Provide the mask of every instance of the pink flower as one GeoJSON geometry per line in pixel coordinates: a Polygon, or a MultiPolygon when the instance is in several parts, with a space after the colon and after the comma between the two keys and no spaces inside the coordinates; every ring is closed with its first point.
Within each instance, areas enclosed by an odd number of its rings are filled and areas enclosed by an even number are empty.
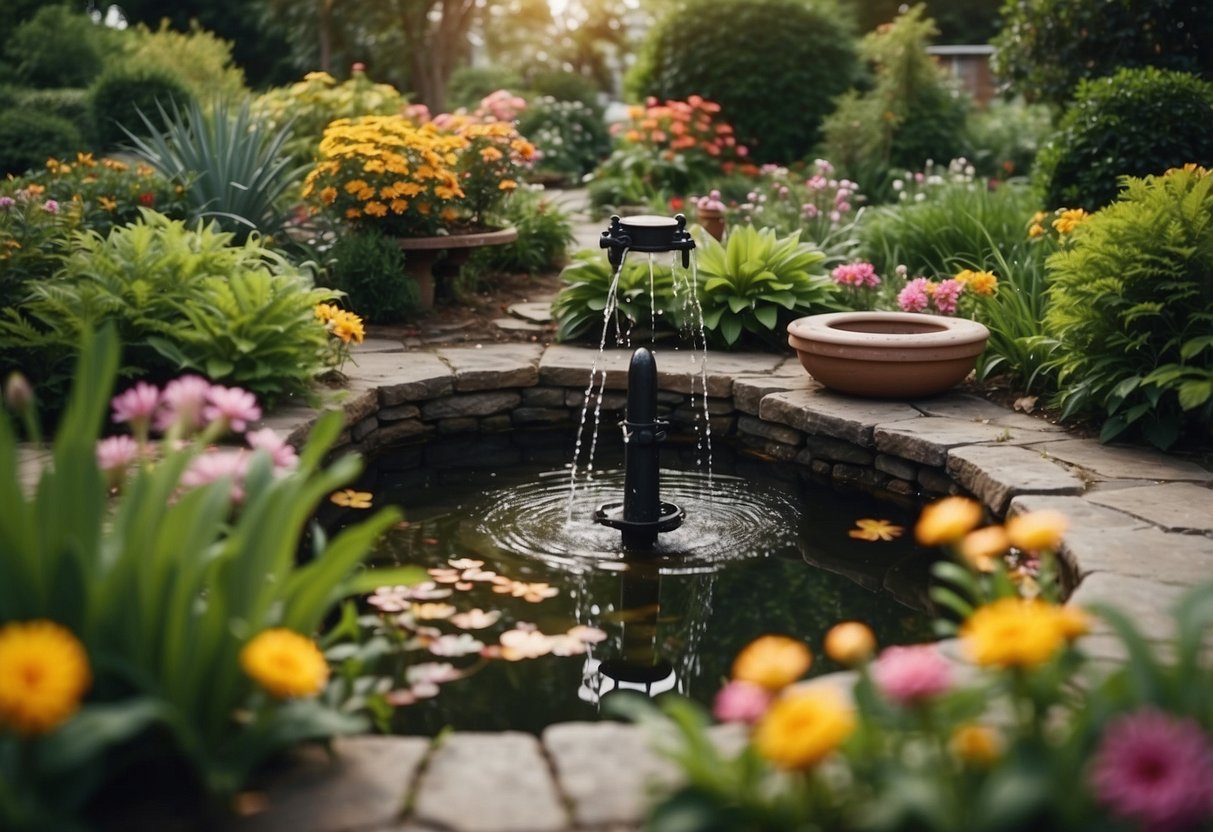
{"type": "Polygon", "coordinates": [[[59,202],[49,199],[45,201],[42,207],[45,212],[52,214],[57,214],[59,211],[59,202]]]}
{"type": "Polygon", "coordinates": [[[928,307],[930,299],[927,288],[928,280],[922,276],[912,279],[899,293],[897,299],[899,307],[902,311],[911,312],[922,312],[928,307]]]}
{"type": "Polygon", "coordinates": [[[888,699],[901,704],[914,704],[946,692],[952,687],[952,673],[950,664],[929,644],[905,647],[895,646],[883,650],[872,667],[872,677],[877,686],[888,699]]]}
{"type": "Polygon", "coordinates": [[[720,722],[740,722],[750,724],[756,723],[767,711],[773,698],[772,693],[762,686],[742,680],[734,680],[725,685],[716,696],[713,707],[713,714],[720,722]]]}
{"type": "Polygon", "coordinates": [[[802,210],[806,218],[813,219],[817,217],[819,213],[819,210],[817,206],[811,203],[806,203],[802,206],[802,210]]]}
{"type": "Polygon", "coordinates": [[[204,418],[211,422],[221,420],[232,430],[239,433],[247,428],[248,422],[257,420],[262,416],[253,394],[240,388],[211,386],[207,393],[208,406],[203,411],[204,418]]]}
{"type": "Polygon", "coordinates": [[[858,261],[854,263],[841,265],[832,270],[831,275],[835,282],[841,285],[852,286],[859,288],[864,287],[873,287],[879,285],[881,281],[872,264],[865,261],[858,261]]]}
{"type": "Polygon", "coordinates": [[[250,431],[246,434],[245,438],[249,446],[255,450],[265,450],[270,454],[274,468],[282,470],[292,470],[297,466],[298,457],[294,448],[277,434],[273,429],[268,427],[255,431],[250,431]]]}
{"type": "Polygon", "coordinates": [[[834,210],[829,212],[829,218],[832,223],[838,223],[841,219],[841,215],[838,210],[834,210]]]}
{"type": "Polygon", "coordinates": [[[121,394],[113,398],[111,402],[114,423],[129,423],[133,432],[145,439],[148,428],[160,402],[160,391],[156,387],[141,381],[121,394]]]}
{"type": "Polygon", "coordinates": [[[188,489],[203,486],[227,478],[231,480],[231,501],[238,504],[244,500],[244,478],[247,472],[249,457],[246,450],[217,450],[200,455],[192,460],[182,475],[180,481],[181,486],[188,489]]]}
{"type": "Polygon", "coordinates": [[[9,210],[15,204],[15,200],[11,197],[7,196],[0,196],[0,210],[9,210]]]}
{"type": "Polygon", "coordinates": [[[157,419],[157,428],[165,432],[175,425],[187,433],[191,433],[203,427],[203,408],[211,385],[206,379],[195,375],[188,375],[177,378],[166,385],[162,398],[162,409],[157,419]]]}
{"type": "Polygon", "coordinates": [[[1107,726],[1089,772],[1089,781],[1096,798],[1116,815],[1150,832],[1166,832],[1194,828],[1213,817],[1213,747],[1197,722],[1188,718],[1177,718],[1151,708],[1114,718],[1107,726]]]}
{"type": "Polygon", "coordinates": [[[935,287],[932,298],[936,308],[941,314],[950,315],[956,312],[959,297],[964,288],[964,284],[954,279],[949,279],[938,283],[935,287]]]}
{"type": "Polygon", "coordinates": [[[134,439],[126,435],[118,435],[99,440],[96,446],[96,457],[98,466],[103,472],[120,474],[137,460],[139,453],[139,447],[134,439]]]}

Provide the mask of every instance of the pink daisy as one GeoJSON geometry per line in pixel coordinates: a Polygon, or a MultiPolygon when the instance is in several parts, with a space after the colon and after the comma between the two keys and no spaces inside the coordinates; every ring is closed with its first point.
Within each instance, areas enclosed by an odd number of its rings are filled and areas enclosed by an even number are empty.
{"type": "Polygon", "coordinates": [[[1089,771],[1089,781],[1097,800],[1117,816],[1136,824],[1148,832],[1176,832],[1197,827],[1213,817],[1213,746],[1196,720],[1175,717],[1153,709],[1144,709],[1114,719],[1107,725],[1089,771]]]}
{"type": "Polygon", "coordinates": [[[236,503],[242,502],[244,498],[244,478],[247,472],[249,456],[246,450],[218,450],[202,454],[193,459],[181,476],[180,485],[188,489],[203,486],[227,478],[231,479],[231,500],[236,503]]]}
{"type": "Polygon", "coordinates": [[[269,427],[247,432],[245,438],[250,448],[265,450],[270,454],[275,468],[282,470],[292,470],[297,466],[298,457],[294,448],[277,434],[273,429],[269,427]]]}
{"type": "Polygon", "coordinates": [[[118,435],[99,440],[96,446],[96,455],[98,467],[106,473],[121,473],[135,462],[139,455],[139,446],[134,439],[126,435],[118,435]]]}
{"type": "Polygon", "coordinates": [[[959,297],[963,291],[964,284],[954,279],[948,279],[937,284],[934,291],[932,298],[936,308],[941,314],[951,315],[956,312],[959,297]]]}
{"type": "Polygon", "coordinates": [[[141,381],[111,400],[114,423],[127,422],[134,433],[145,438],[153,416],[160,402],[160,391],[154,386],[141,381]]]}
{"type": "Polygon", "coordinates": [[[914,704],[947,692],[952,686],[952,670],[947,661],[930,645],[907,646],[896,646],[883,650],[872,667],[872,676],[876,685],[888,699],[901,704],[914,704]]]}
{"type": "Polygon", "coordinates": [[[203,410],[211,384],[206,379],[195,375],[185,375],[166,384],[162,399],[162,409],[157,419],[157,428],[162,431],[166,431],[175,424],[185,433],[192,433],[203,426],[203,410]]]}
{"type": "Polygon", "coordinates": [[[922,312],[928,307],[930,299],[927,289],[928,280],[923,277],[917,277],[910,281],[899,293],[897,297],[899,308],[906,312],[922,312]]]}
{"type": "Polygon", "coordinates": [[[261,417],[261,411],[253,394],[240,388],[223,386],[211,386],[207,393],[207,405],[203,412],[204,419],[212,422],[221,420],[233,431],[239,433],[244,431],[250,421],[255,421],[261,417]]]}

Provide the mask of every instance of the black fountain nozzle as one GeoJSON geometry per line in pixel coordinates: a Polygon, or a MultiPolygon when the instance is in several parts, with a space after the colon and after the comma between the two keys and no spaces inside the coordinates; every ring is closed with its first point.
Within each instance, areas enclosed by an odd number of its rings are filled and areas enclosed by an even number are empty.
{"type": "Polygon", "coordinates": [[[594,521],[621,530],[624,550],[651,550],[659,533],[679,528],[686,514],[678,505],[661,501],[659,494],[659,445],[666,437],[664,426],[656,417],[657,393],[657,371],[655,358],[649,348],[641,347],[635,350],[631,359],[628,375],[627,415],[622,424],[625,442],[625,477],[623,502],[603,503],[595,512],[594,521]]]}
{"type": "Polygon", "coordinates": [[[686,216],[677,213],[673,218],[655,215],[641,215],[621,219],[618,215],[611,216],[609,229],[603,232],[600,239],[600,248],[608,249],[608,259],[614,269],[619,269],[626,250],[648,252],[681,251],[683,267],[689,268],[691,250],[695,248],[695,241],[686,229],[686,216]]]}

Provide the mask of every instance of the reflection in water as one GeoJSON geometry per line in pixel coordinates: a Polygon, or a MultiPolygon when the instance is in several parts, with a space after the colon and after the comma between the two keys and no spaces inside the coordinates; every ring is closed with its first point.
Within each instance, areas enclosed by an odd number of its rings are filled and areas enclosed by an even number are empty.
{"type": "MultiPolygon", "coordinates": [[[[496,628],[475,632],[489,655],[502,655],[495,642],[504,632],[533,626],[538,633],[563,633],[578,625],[600,628],[607,636],[578,656],[547,655],[524,661],[467,659],[467,677],[443,686],[440,695],[397,710],[395,728],[412,733],[435,733],[449,725],[461,730],[541,730],[552,722],[597,718],[599,699],[617,689],[633,689],[655,694],[671,689],[708,703],[728,675],[733,656],[753,638],[770,631],[805,639],[818,655],[823,632],[839,620],[862,619],[871,625],[883,645],[930,639],[929,619],[921,609],[930,555],[907,539],[869,542],[847,536],[858,517],[873,517],[910,527],[916,507],[876,501],[866,495],[842,494],[808,481],[801,467],[755,460],[718,443],[711,485],[695,467],[696,448],[669,444],[663,450],[662,494],[688,509],[684,527],[661,537],[653,558],[623,559],[617,532],[591,522],[594,506],[619,490],[618,449],[598,449],[598,473],[580,489],[573,519],[568,522],[567,436],[557,433],[522,433],[471,443],[465,438],[399,450],[377,460],[355,487],[375,494],[375,505],[400,504],[409,522],[386,537],[374,557],[386,565],[419,564],[449,578],[452,563],[474,557],[496,580],[452,582],[449,603],[460,609],[501,610],[496,628]]],[[[325,522],[336,526],[355,518],[330,506],[325,522]]],[[[449,621],[427,622],[435,633],[450,631],[449,621]]],[[[834,669],[820,658],[813,673],[834,669]]]]}

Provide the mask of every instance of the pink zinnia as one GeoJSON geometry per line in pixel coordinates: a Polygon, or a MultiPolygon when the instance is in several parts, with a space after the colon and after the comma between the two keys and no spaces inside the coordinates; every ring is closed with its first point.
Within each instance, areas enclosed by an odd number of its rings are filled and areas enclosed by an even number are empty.
{"type": "Polygon", "coordinates": [[[283,439],[271,428],[263,428],[259,430],[247,432],[245,439],[251,448],[264,450],[270,453],[275,469],[290,470],[295,468],[298,462],[298,458],[295,449],[283,439]]]}
{"type": "Polygon", "coordinates": [[[1089,780],[1096,798],[1116,815],[1152,832],[1169,832],[1193,828],[1213,817],[1213,747],[1197,722],[1189,718],[1177,718],[1156,710],[1144,709],[1116,718],[1108,724],[1092,763],[1089,780]]]}
{"type": "Polygon", "coordinates": [[[154,386],[141,381],[134,386],[112,399],[111,404],[114,423],[127,422],[136,434],[146,438],[146,433],[160,400],[160,391],[154,386]]]}
{"type": "Polygon", "coordinates": [[[841,265],[832,270],[831,275],[837,284],[858,287],[873,287],[879,285],[881,281],[872,264],[864,261],[859,261],[854,263],[841,265]]]}
{"type": "Polygon", "coordinates": [[[162,431],[166,431],[175,424],[189,434],[203,426],[203,408],[211,385],[206,379],[195,375],[188,375],[177,378],[166,385],[162,399],[162,410],[157,419],[157,428],[162,431]]]}
{"type": "Polygon", "coordinates": [[[887,648],[881,653],[872,667],[873,679],[877,686],[888,699],[901,704],[913,704],[946,693],[952,686],[952,670],[948,662],[929,644],[905,647],[897,646],[887,648]]]}
{"type": "Polygon", "coordinates": [[[208,406],[203,411],[203,417],[209,421],[222,420],[232,430],[239,433],[245,430],[249,422],[260,418],[261,411],[253,394],[240,388],[233,387],[229,388],[216,385],[211,387],[207,393],[208,406]]]}
{"type": "Polygon", "coordinates": [[[923,277],[917,277],[910,281],[899,293],[897,297],[899,308],[906,312],[922,312],[928,307],[930,299],[927,289],[928,280],[923,277]]]}
{"type": "Polygon", "coordinates": [[[950,315],[956,312],[959,297],[964,288],[964,284],[954,279],[948,279],[937,284],[934,291],[932,298],[936,308],[941,314],[950,315]]]}
{"type": "Polygon", "coordinates": [[[227,478],[231,480],[231,500],[236,503],[242,502],[245,495],[243,482],[248,466],[248,453],[243,450],[224,450],[205,453],[193,459],[181,477],[180,484],[187,489],[203,486],[227,478]]]}
{"type": "Polygon", "coordinates": [[[136,461],[139,455],[139,447],[134,439],[126,435],[117,435],[97,441],[96,450],[96,456],[98,467],[106,473],[121,473],[136,461]]]}
{"type": "Polygon", "coordinates": [[[714,702],[713,713],[717,720],[724,722],[740,722],[750,724],[757,722],[766,712],[772,700],[772,693],[758,684],[740,680],[729,681],[718,693],[714,702]]]}

